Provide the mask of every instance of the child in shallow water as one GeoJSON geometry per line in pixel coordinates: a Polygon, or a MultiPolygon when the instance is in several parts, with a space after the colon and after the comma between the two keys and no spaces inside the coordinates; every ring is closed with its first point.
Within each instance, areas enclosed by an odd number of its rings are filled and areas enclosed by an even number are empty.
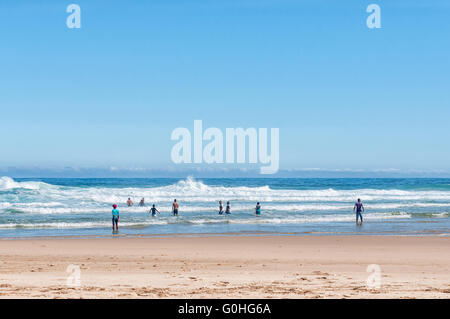
{"type": "Polygon", "coordinates": [[[112,216],[112,224],[113,232],[116,231],[118,231],[119,213],[119,211],[116,204],[113,205],[112,216]]]}

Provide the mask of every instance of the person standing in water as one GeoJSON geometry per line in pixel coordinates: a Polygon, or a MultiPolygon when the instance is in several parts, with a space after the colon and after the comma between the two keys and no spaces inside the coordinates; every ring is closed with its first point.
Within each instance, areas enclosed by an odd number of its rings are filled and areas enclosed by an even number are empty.
{"type": "Polygon", "coordinates": [[[361,226],[363,222],[363,218],[361,213],[364,212],[364,207],[361,201],[362,200],[358,198],[358,199],[354,206],[353,211],[356,212],[356,224],[358,224],[358,218],[359,216],[361,223],[360,221],[361,226]]]}
{"type": "Polygon", "coordinates": [[[255,215],[260,215],[261,213],[261,206],[259,202],[257,202],[255,210],[255,215]]]}
{"type": "Polygon", "coordinates": [[[156,209],[155,205],[154,203],[151,209],[150,210],[151,215],[152,213],[152,217],[155,217],[157,212],[158,214],[160,213],[159,210],[156,209]]]}
{"type": "Polygon", "coordinates": [[[231,208],[230,203],[231,202],[227,201],[227,204],[225,213],[227,214],[231,214],[231,208]]]}
{"type": "Polygon", "coordinates": [[[127,202],[126,203],[128,207],[134,206],[133,205],[133,200],[132,202],[131,198],[128,198],[127,202]]]}
{"type": "Polygon", "coordinates": [[[142,207],[146,206],[145,205],[145,202],[143,197],[139,203],[139,206],[142,207]]]}
{"type": "Polygon", "coordinates": [[[173,215],[175,216],[179,216],[178,215],[179,204],[178,204],[176,199],[175,198],[172,206],[173,215]]]}
{"type": "Polygon", "coordinates": [[[112,222],[113,232],[115,231],[115,227],[117,232],[118,232],[119,212],[119,211],[116,204],[113,205],[112,216],[112,222]]]}
{"type": "Polygon", "coordinates": [[[223,213],[223,207],[221,199],[219,202],[219,215],[222,215],[223,213]]]}

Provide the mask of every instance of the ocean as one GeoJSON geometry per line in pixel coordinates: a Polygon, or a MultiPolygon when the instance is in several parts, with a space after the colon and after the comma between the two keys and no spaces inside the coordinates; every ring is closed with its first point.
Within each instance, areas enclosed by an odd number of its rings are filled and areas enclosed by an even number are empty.
{"type": "Polygon", "coordinates": [[[13,179],[9,177],[0,177],[0,238],[10,238],[44,236],[112,236],[111,216],[112,204],[117,204],[120,211],[120,235],[129,235],[220,234],[226,233],[241,234],[353,235],[433,235],[448,236],[450,232],[450,179],[429,178],[382,179],[362,178],[247,178],[195,179],[191,177],[184,179],[161,178],[123,179],[42,178],[36,179],[13,179]],[[362,226],[356,226],[353,208],[356,198],[361,198],[366,209],[362,226]],[[218,215],[218,200],[230,201],[232,211],[231,215],[218,215]],[[175,197],[180,205],[179,217],[171,216],[171,206],[175,197]],[[150,215],[149,209],[154,203],[161,213],[157,218],[150,215]],[[258,200],[262,206],[262,216],[255,216],[254,208],[258,200]],[[126,201],[129,196],[134,200],[136,206],[126,207],[126,201]],[[137,207],[140,198],[145,198],[146,207],[137,207]]]}

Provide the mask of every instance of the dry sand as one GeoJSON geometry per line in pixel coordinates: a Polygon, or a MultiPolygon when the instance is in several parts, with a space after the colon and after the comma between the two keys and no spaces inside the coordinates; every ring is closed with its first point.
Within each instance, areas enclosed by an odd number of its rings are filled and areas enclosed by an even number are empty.
{"type": "Polygon", "coordinates": [[[450,298],[450,237],[338,236],[210,236],[204,237],[138,238],[46,239],[0,240],[0,298],[200,298],[450,298]],[[370,273],[366,272],[368,264],[378,264],[381,269],[381,287],[377,289],[368,289],[366,281],[370,273]],[[67,267],[72,264],[79,266],[81,271],[80,288],[67,286],[67,267]]]}

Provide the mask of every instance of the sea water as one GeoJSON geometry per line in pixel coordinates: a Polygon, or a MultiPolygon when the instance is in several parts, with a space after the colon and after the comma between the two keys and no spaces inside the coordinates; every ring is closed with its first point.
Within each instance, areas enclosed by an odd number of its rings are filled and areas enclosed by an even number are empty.
{"type": "Polygon", "coordinates": [[[117,204],[120,212],[120,235],[221,234],[225,233],[244,234],[313,234],[317,235],[340,234],[391,235],[433,235],[448,236],[450,232],[450,179],[359,179],[289,178],[160,179],[54,179],[13,179],[9,177],[0,177],[0,237],[5,238],[44,236],[95,236],[112,235],[111,204],[117,204]],[[362,226],[356,225],[353,207],[357,198],[361,198],[366,209],[362,226]],[[232,213],[228,215],[218,215],[219,199],[226,207],[226,202],[230,201],[232,213]],[[171,206],[174,199],[180,203],[179,216],[174,218],[171,213],[171,206]],[[153,203],[162,214],[152,218],[149,210],[153,203]],[[261,216],[255,216],[254,209],[258,201],[262,204],[261,216]],[[132,208],[125,205],[129,196],[136,203],[132,208]],[[146,207],[137,206],[141,198],[145,198],[146,207]]]}

